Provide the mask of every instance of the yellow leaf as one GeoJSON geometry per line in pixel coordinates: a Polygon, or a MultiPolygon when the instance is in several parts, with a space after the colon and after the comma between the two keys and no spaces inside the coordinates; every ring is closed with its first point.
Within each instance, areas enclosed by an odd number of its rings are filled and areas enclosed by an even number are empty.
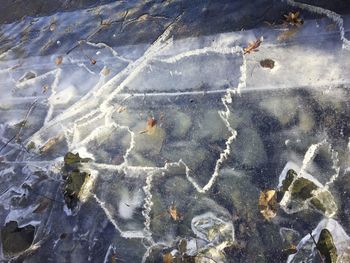
{"type": "Polygon", "coordinates": [[[163,263],[172,263],[173,261],[173,257],[171,253],[169,252],[163,255],[163,263]]]}
{"type": "Polygon", "coordinates": [[[60,65],[62,63],[63,59],[63,57],[62,56],[58,56],[55,60],[55,64],[58,65],[60,65]]]}
{"type": "Polygon", "coordinates": [[[182,220],[181,219],[181,217],[177,210],[176,206],[177,205],[173,204],[168,208],[168,212],[173,220],[176,221],[182,220]]]}
{"type": "Polygon", "coordinates": [[[266,190],[262,192],[261,191],[259,198],[259,208],[261,213],[264,217],[265,219],[269,220],[275,217],[277,213],[277,204],[278,206],[277,199],[277,195],[275,190],[266,190]]]}

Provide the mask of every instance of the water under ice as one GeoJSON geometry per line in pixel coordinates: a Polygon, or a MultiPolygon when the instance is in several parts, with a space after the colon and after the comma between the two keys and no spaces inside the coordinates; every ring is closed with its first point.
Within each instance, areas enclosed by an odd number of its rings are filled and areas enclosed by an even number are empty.
{"type": "Polygon", "coordinates": [[[2,260],[22,260],[29,262],[82,262],[163,262],[169,256],[183,262],[260,262],[312,262],[318,255],[309,233],[317,240],[322,229],[326,228],[333,234],[339,262],[348,262],[350,223],[348,216],[350,192],[349,169],[350,134],[349,117],[350,56],[348,34],[349,17],[318,7],[288,1],[282,5],[285,11],[299,8],[308,19],[290,35],[285,27],[260,25],[249,30],[181,37],[175,37],[182,29],[185,12],[162,17],[143,13],[132,4],[112,3],[93,8],[54,14],[2,25],[2,37],[14,46],[0,53],[0,112],[1,165],[0,178],[2,260]],[[260,191],[281,187],[290,169],[295,170],[298,175],[284,194],[276,217],[268,221],[259,213],[258,204],[260,191]],[[77,207],[69,207],[65,193],[65,172],[70,176],[85,172],[90,175],[81,185],[77,207]],[[145,35],[144,20],[154,20],[159,22],[153,41],[146,39],[133,43],[110,40],[125,32],[145,35]],[[302,177],[315,189],[305,198],[295,198],[295,186],[302,177]],[[79,157],[90,159],[75,165],[69,173],[64,157],[68,152],[79,153],[79,157]],[[264,40],[257,52],[245,55],[242,47],[262,36],[264,40]],[[259,62],[265,59],[274,60],[273,68],[262,67],[259,62]],[[291,256],[284,252],[293,244],[299,251],[291,256]],[[20,243],[19,248],[10,248],[11,238],[20,243]],[[107,23],[118,24],[115,35],[107,23]],[[19,34],[21,39],[17,42],[13,34],[19,34]],[[149,118],[154,118],[155,122],[147,125],[149,118]],[[25,236],[10,235],[17,231],[25,236]],[[137,18],[127,15],[139,12],[137,18]]]}

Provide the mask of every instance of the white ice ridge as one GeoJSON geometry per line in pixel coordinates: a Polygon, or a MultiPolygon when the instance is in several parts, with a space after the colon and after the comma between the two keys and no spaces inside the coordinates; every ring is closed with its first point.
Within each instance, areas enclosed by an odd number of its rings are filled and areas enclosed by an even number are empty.
{"type": "Polygon", "coordinates": [[[102,201],[96,196],[97,195],[92,193],[91,195],[93,196],[100,207],[102,208],[106,215],[108,219],[113,225],[115,229],[119,232],[122,237],[127,238],[145,238],[145,234],[141,231],[122,231],[119,227],[117,223],[113,218],[113,217],[106,206],[105,207],[105,202],[102,201]]]}
{"type": "Polygon", "coordinates": [[[318,14],[325,15],[336,23],[339,28],[341,41],[343,42],[343,48],[349,50],[350,50],[350,42],[345,36],[345,31],[344,27],[343,18],[338,14],[330,10],[317,6],[307,4],[294,1],[295,0],[284,0],[282,1],[286,1],[289,5],[310,11],[318,14]]]}
{"type": "Polygon", "coordinates": [[[120,93],[128,83],[131,80],[137,75],[158,52],[171,44],[173,40],[170,36],[171,31],[175,23],[174,21],[158,38],[144,53],[141,57],[132,63],[131,63],[123,70],[107,82],[108,83],[103,84],[100,82],[83,97],[77,102],[52,120],[45,124],[34,134],[26,141],[35,140],[45,132],[47,128],[67,119],[72,117],[77,114],[88,111],[93,108],[99,108],[97,109],[106,115],[109,104],[116,94],[120,93]],[[106,99],[105,94],[109,94],[106,99]]]}
{"type": "Polygon", "coordinates": [[[53,109],[54,105],[53,101],[54,97],[55,99],[56,91],[58,87],[59,80],[60,80],[62,75],[62,71],[61,69],[57,69],[55,76],[55,78],[51,87],[51,94],[49,98],[48,99],[48,104],[49,106],[46,117],[45,116],[44,124],[48,123],[49,122],[51,118],[53,113],[53,109]]]}
{"type": "Polygon", "coordinates": [[[219,111],[219,115],[224,122],[228,130],[231,134],[225,143],[226,147],[220,154],[219,158],[216,162],[215,167],[213,173],[211,177],[205,186],[201,187],[190,175],[190,170],[188,166],[181,159],[180,162],[186,167],[186,176],[189,181],[195,188],[199,193],[204,193],[211,189],[216,180],[219,175],[219,171],[222,164],[228,157],[231,153],[231,146],[232,142],[236,139],[237,135],[237,131],[231,127],[231,125],[229,121],[231,112],[228,105],[232,103],[233,95],[240,94],[242,88],[246,88],[246,70],[247,66],[245,57],[242,50],[238,47],[236,47],[236,52],[240,52],[242,54],[243,60],[240,70],[241,75],[240,76],[239,83],[236,90],[231,88],[227,89],[227,93],[223,96],[222,100],[223,106],[224,104],[225,110],[223,111],[219,111]]]}
{"type": "Polygon", "coordinates": [[[133,61],[129,59],[127,59],[119,55],[117,51],[116,51],[111,47],[106,44],[101,42],[99,43],[94,43],[90,41],[89,41],[84,42],[88,45],[99,48],[105,48],[111,51],[112,55],[117,58],[121,60],[122,61],[129,63],[132,63],[133,61]]]}
{"type": "Polygon", "coordinates": [[[323,188],[328,189],[330,185],[334,182],[339,175],[340,168],[338,165],[339,160],[338,159],[338,152],[333,149],[331,144],[325,139],[317,144],[313,144],[310,146],[305,154],[300,171],[299,172],[299,176],[306,177],[307,177],[307,169],[312,162],[315,157],[318,153],[321,147],[326,146],[328,146],[327,149],[331,155],[332,164],[332,168],[336,171],[335,172],[325,184],[323,188]]]}
{"type": "Polygon", "coordinates": [[[303,159],[301,168],[299,172],[299,176],[303,177],[306,172],[307,167],[309,166],[315,157],[320,147],[324,145],[326,142],[326,140],[324,140],[316,144],[312,144],[308,149],[305,154],[303,159]]]}

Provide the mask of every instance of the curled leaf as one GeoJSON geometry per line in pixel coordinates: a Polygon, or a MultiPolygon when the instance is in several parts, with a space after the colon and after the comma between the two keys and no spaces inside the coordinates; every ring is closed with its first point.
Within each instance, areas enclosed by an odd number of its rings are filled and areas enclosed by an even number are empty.
{"type": "Polygon", "coordinates": [[[291,244],[288,248],[284,249],[283,252],[285,255],[291,255],[297,253],[297,251],[298,251],[296,246],[293,244],[291,244]]]}
{"type": "Polygon", "coordinates": [[[123,106],[119,106],[117,109],[117,113],[121,113],[125,111],[126,109],[127,108],[123,106]]]}
{"type": "Polygon", "coordinates": [[[177,210],[177,208],[175,204],[173,204],[168,208],[168,212],[173,220],[176,221],[180,221],[182,217],[180,215],[177,210]]]}
{"type": "Polygon", "coordinates": [[[304,21],[300,18],[300,12],[294,12],[296,13],[290,12],[289,11],[288,15],[284,15],[285,21],[287,23],[294,26],[300,26],[302,25],[304,21]]]}
{"type": "Polygon", "coordinates": [[[266,190],[262,192],[261,191],[259,198],[259,208],[261,213],[264,217],[265,219],[269,220],[275,217],[277,213],[278,204],[277,201],[277,195],[276,190],[266,190]]]}
{"type": "Polygon", "coordinates": [[[147,122],[147,126],[151,128],[152,127],[154,127],[157,123],[156,118],[155,120],[152,116],[152,118],[149,118],[147,122]]]}
{"type": "Polygon", "coordinates": [[[55,64],[58,65],[60,65],[62,63],[63,59],[63,57],[62,56],[58,56],[55,60],[55,64]]]}
{"type": "Polygon", "coordinates": [[[253,51],[258,51],[258,49],[257,49],[261,44],[263,40],[263,37],[261,37],[255,41],[249,43],[247,47],[243,48],[244,54],[248,54],[253,51]]]}
{"type": "Polygon", "coordinates": [[[154,118],[152,117],[147,120],[147,125],[146,129],[140,132],[140,134],[147,133],[152,133],[157,123],[157,120],[154,118]]]}
{"type": "Polygon", "coordinates": [[[163,263],[173,263],[173,257],[171,253],[169,252],[164,254],[163,255],[163,263]]]}

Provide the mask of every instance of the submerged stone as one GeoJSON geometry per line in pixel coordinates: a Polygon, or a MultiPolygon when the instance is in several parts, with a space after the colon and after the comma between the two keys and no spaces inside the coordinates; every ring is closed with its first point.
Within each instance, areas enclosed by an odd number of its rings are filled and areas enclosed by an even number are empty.
{"type": "Polygon", "coordinates": [[[80,171],[81,167],[81,163],[86,162],[90,159],[86,158],[80,158],[79,153],[75,154],[70,152],[65,155],[64,160],[63,175],[62,177],[64,181],[64,199],[66,204],[68,208],[72,210],[77,207],[79,200],[79,196],[82,189],[87,180],[90,176],[90,174],[84,171],[80,171]]]}
{"type": "Polygon", "coordinates": [[[328,229],[323,229],[320,234],[320,236],[316,246],[324,258],[326,263],[336,263],[337,261],[337,251],[333,241],[333,238],[331,234],[328,229]]]}
{"type": "Polygon", "coordinates": [[[291,194],[292,198],[296,198],[298,199],[305,200],[311,197],[312,197],[312,191],[317,189],[317,187],[314,183],[309,180],[305,178],[297,178],[294,182],[291,190],[291,194]]]}
{"type": "Polygon", "coordinates": [[[28,225],[24,227],[18,227],[17,221],[9,221],[1,230],[1,235],[2,249],[4,254],[8,256],[14,255],[24,251],[30,247],[33,241],[34,237],[35,227],[31,225],[28,225]]]}

